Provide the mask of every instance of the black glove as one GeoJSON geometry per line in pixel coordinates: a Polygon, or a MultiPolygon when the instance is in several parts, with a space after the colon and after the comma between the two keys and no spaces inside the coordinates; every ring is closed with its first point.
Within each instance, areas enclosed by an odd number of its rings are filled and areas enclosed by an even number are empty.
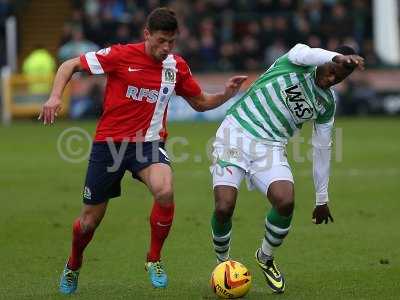
{"type": "Polygon", "coordinates": [[[326,225],[329,221],[334,222],[333,218],[330,212],[329,208],[327,204],[323,204],[325,205],[320,205],[315,207],[313,211],[312,218],[313,223],[316,224],[320,224],[324,221],[326,225]]]}

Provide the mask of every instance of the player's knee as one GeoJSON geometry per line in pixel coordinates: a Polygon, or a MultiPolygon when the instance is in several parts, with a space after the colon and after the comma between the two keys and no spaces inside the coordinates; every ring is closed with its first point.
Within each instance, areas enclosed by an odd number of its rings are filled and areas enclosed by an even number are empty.
{"type": "Polygon", "coordinates": [[[225,222],[229,220],[232,216],[234,211],[235,205],[236,194],[236,190],[232,188],[225,187],[221,187],[217,186],[214,190],[215,200],[215,212],[217,219],[221,222],[225,222]]]}
{"type": "Polygon", "coordinates": [[[99,225],[102,219],[102,217],[92,213],[83,213],[80,218],[81,224],[81,228],[83,233],[94,231],[99,225]]]}
{"type": "Polygon", "coordinates": [[[282,201],[278,204],[276,208],[279,214],[283,216],[291,216],[294,210],[294,202],[293,200],[288,198],[282,201]]]}
{"type": "Polygon", "coordinates": [[[215,209],[215,213],[218,220],[219,221],[223,223],[227,222],[232,217],[234,210],[234,206],[232,203],[226,202],[220,202],[216,204],[215,209]]]}
{"type": "Polygon", "coordinates": [[[294,208],[294,198],[292,193],[287,191],[275,191],[275,192],[271,194],[275,208],[281,216],[288,216],[292,215],[294,208]]]}
{"type": "Polygon", "coordinates": [[[292,215],[294,208],[294,202],[293,197],[292,197],[288,196],[290,197],[285,197],[277,198],[275,203],[276,203],[275,207],[279,214],[283,216],[288,216],[292,215]]]}
{"type": "Polygon", "coordinates": [[[234,199],[230,199],[226,197],[221,197],[223,198],[216,199],[215,209],[216,217],[217,217],[219,221],[224,222],[228,221],[232,216],[234,211],[235,205],[234,199]]]}
{"type": "Polygon", "coordinates": [[[172,186],[164,186],[159,188],[154,191],[154,196],[155,200],[161,203],[165,203],[172,202],[174,197],[173,189],[172,186]]]}

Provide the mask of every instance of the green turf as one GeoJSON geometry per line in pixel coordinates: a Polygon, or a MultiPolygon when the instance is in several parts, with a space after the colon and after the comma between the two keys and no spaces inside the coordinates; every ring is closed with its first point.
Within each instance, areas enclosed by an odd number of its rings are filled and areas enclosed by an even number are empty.
{"type": "MultiPolygon", "coordinates": [[[[253,285],[247,299],[396,299],[400,298],[400,224],[399,220],[400,148],[400,119],[340,119],[336,125],[343,130],[343,162],[333,162],[330,190],[331,208],[336,223],[317,227],[310,222],[314,199],[310,162],[292,164],[296,182],[296,208],[292,231],[277,254],[277,261],[286,275],[287,289],[284,295],[275,296],[269,293],[252,256],[263,235],[263,220],[269,205],[258,192],[248,192],[244,187],[241,191],[233,223],[234,227],[232,257],[246,264],[253,274],[253,285]]],[[[177,155],[187,152],[191,154],[188,162],[174,164],[175,175],[176,219],[164,252],[164,260],[171,281],[168,289],[161,291],[151,289],[143,266],[148,243],[149,229],[147,218],[151,205],[151,198],[145,187],[125,176],[123,183],[123,196],[111,202],[106,218],[86,252],[86,261],[81,273],[78,293],[72,299],[214,299],[208,281],[215,262],[210,240],[209,223],[213,202],[205,143],[213,136],[218,123],[177,123],[170,126],[171,137],[188,137],[189,145],[176,144],[174,149],[177,155]]],[[[69,252],[72,221],[79,213],[86,162],[71,164],[60,159],[56,149],[57,138],[63,130],[72,126],[79,126],[93,133],[95,123],[78,123],[60,122],[53,127],[44,128],[37,123],[23,122],[0,128],[1,145],[0,150],[0,199],[1,203],[0,234],[0,299],[62,299],[57,290],[59,276],[69,252]]],[[[305,155],[310,146],[305,142],[300,151],[305,155]]],[[[309,139],[310,126],[304,129],[305,141],[309,139]]]]}

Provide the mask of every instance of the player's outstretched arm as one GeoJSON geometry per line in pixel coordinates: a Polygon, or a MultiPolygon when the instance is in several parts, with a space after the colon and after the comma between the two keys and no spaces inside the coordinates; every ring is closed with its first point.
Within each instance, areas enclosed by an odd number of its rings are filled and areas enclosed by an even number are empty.
{"type": "Polygon", "coordinates": [[[57,71],[54,81],[52,90],[49,98],[44,104],[38,119],[43,121],[44,124],[50,124],[54,123],[56,117],[61,108],[62,102],[61,98],[65,87],[75,72],[82,71],[81,65],[79,57],[65,61],[57,71]]]}
{"type": "Polygon", "coordinates": [[[191,97],[186,98],[187,102],[197,111],[201,111],[201,112],[213,109],[221,105],[227,101],[231,98],[236,95],[244,81],[249,77],[246,76],[233,76],[227,81],[225,85],[225,89],[223,93],[209,94],[202,91],[199,96],[191,97]]]}
{"type": "Polygon", "coordinates": [[[342,65],[348,68],[364,70],[364,65],[365,63],[363,58],[357,55],[343,55],[336,52],[330,51],[320,48],[312,48],[306,45],[302,44],[296,44],[288,53],[288,59],[293,63],[297,65],[304,66],[320,66],[326,63],[330,62],[334,62],[342,65]]]}
{"type": "Polygon", "coordinates": [[[294,64],[302,66],[319,66],[332,61],[334,57],[342,55],[334,52],[319,48],[312,48],[304,44],[296,44],[288,53],[288,59],[294,64]]]}

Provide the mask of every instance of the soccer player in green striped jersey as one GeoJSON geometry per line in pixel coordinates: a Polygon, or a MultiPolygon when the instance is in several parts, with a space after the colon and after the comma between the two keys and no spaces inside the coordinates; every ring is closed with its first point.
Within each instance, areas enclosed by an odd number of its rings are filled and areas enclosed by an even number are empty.
{"type": "Polygon", "coordinates": [[[364,69],[364,60],[349,47],[343,46],[333,52],[317,48],[311,48],[302,44],[298,44],[286,54],[276,60],[269,69],[258,78],[229,110],[216,135],[213,152],[214,162],[211,168],[215,199],[215,210],[212,217],[212,235],[214,248],[218,261],[225,261],[229,259],[229,255],[232,227],[231,219],[235,206],[238,191],[241,181],[245,178],[249,188],[257,188],[268,198],[272,206],[265,219],[265,233],[261,246],[256,252],[256,260],[264,274],[268,285],[275,293],[283,292],[285,288],[285,280],[274,261],[273,251],[281,245],[290,228],[294,206],[294,183],[292,173],[285,152],[287,141],[308,121],[313,121],[313,175],[316,194],[316,201],[313,213],[313,222],[317,224],[333,221],[328,205],[328,187],[331,149],[331,134],[334,121],[335,105],[335,96],[331,87],[345,79],[357,68],[364,69]]]}

